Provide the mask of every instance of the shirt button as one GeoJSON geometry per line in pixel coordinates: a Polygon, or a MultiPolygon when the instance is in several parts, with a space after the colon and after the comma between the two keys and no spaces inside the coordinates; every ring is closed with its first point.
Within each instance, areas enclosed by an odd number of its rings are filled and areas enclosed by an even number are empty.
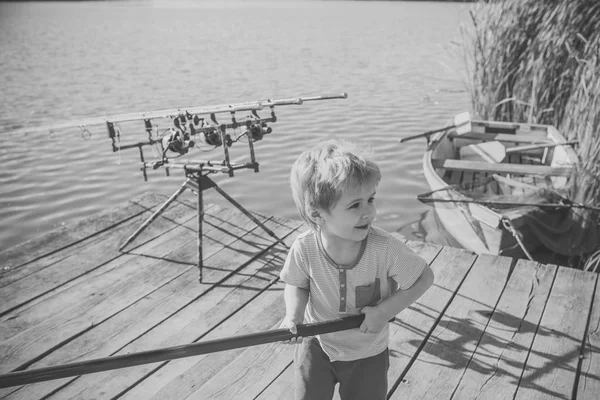
{"type": "Polygon", "coordinates": [[[343,288],[345,287],[345,284],[342,283],[340,286],[343,288]]]}
{"type": "Polygon", "coordinates": [[[346,299],[343,297],[341,297],[342,302],[344,300],[346,299]]]}

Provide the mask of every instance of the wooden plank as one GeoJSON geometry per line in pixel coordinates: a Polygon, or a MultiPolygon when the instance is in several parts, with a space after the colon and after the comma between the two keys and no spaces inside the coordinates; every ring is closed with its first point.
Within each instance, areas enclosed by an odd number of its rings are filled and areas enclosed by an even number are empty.
{"type": "Polygon", "coordinates": [[[464,171],[463,174],[461,185],[461,186],[465,187],[463,186],[469,187],[473,185],[475,178],[475,173],[474,173],[470,171],[464,171]]]}
{"type": "MultiPolygon", "coordinates": [[[[123,235],[127,234],[129,229],[133,231],[144,219],[151,215],[152,209],[150,204],[148,207],[144,207],[144,211],[112,225],[100,231],[95,231],[76,242],[43,256],[30,261],[18,267],[4,272],[0,277],[0,288],[39,271],[74,254],[78,254],[82,250],[107,240],[107,237],[114,236],[115,232],[122,232],[123,235]]],[[[165,215],[166,218],[174,220],[180,218],[180,214],[188,212],[192,207],[186,202],[178,202],[165,215]]],[[[53,237],[65,229],[71,232],[75,232],[79,227],[79,223],[74,223],[66,226],[57,231],[51,232],[44,236],[53,237]]],[[[84,219],[91,227],[95,226],[102,225],[102,220],[105,216],[103,212],[98,214],[99,222],[92,217],[84,219]]],[[[143,203],[154,202],[158,202],[162,197],[152,194],[147,194],[149,196],[139,199],[143,203]]],[[[164,227],[164,221],[161,221],[157,227],[154,227],[149,231],[156,236],[168,229],[164,227]]],[[[22,245],[25,252],[32,243],[27,242],[22,245]]],[[[216,206],[210,205],[209,207],[217,210],[216,206]]],[[[140,202],[135,204],[140,207],[140,202]]],[[[33,244],[38,243],[33,240],[33,244]]],[[[122,205],[125,207],[126,203],[122,205]]]]}
{"type": "Polygon", "coordinates": [[[481,120],[477,121],[472,121],[473,126],[473,130],[478,131],[483,131],[487,128],[495,129],[499,128],[504,129],[511,129],[516,130],[520,133],[529,132],[536,132],[546,137],[547,132],[550,127],[549,125],[536,124],[524,123],[518,123],[502,121],[488,120],[481,120]]]}
{"type": "Polygon", "coordinates": [[[411,367],[396,389],[391,395],[390,399],[440,399],[449,398],[454,389],[458,384],[465,369],[484,331],[509,275],[511,259],[480,254],[460,288],[411,367]]]}
{"type": "Polygon", "coordinates": [[[149,193],[144,193],[128,202],[122,203],[111,209],[104,210],[89,217],[81,219],[69,225],[0,252],[0,278],[9,271],[13,271],[23,265],[78,243],[103,231],[109,229],[143,213],[160,203],[162,196],[157,194],[149,193]]]}
{"type": "Polygon", "coordinates": [[[512,134],[516,134],[518,129],[518,125],[514,125],[510,127],[500,126],[486,125],[483,131],[487,134],[500,133],[512,134]]]}
{"type": "Polygon", "coordinates": [[[457,185],[461,183],[462,179],[463,171],[455,170],[446,171],[451,174],[449,179],[448,182],[450,185],[457,185]]]}
{"type": "MultiPolygon", "coordinates": [[[[486,193],[491,194],[497,195],[502,194],[500,185],[499,185],[497,180],[493,179],[490,179],[486,189],[486,193]]],[[[491,177],[491,175],[486,174],[486,177],[491,177]]]]}
{"type": "MultiPolygon", "coordinates": [[[[29,302],[51,292],[73,280],[85,275],[102,265],[113,261],[125,255],[118,250],[119,244],[137,225],[125,223],[94,237],[88,241],[83,241],[62,251],[35,261],[14,271],[21,277],[13,281],[12,273],[4,276],[13,282],[5,282],[4,286],[0,288],[0,297],[3,301],[0,305],[0,315],[29,302]],[[22,277],[24,271],[29,273],[22,277]],[[83,252],[86,256],[82,257],[83,252]]],[[[164,217],[158,218],[146,229],[137,242],[138,246],[145,243],[149,240],[177,228],[184,223],[194,224],[194,217],[188,206],[179,203],[165,211],[164,217]]],[[[131,222],[138,221],[134,217],[131,222]]]]}
{"type": "Polygon", "coordinates": [[[534,134],[506,134],[500,133],[496,134],[494,133],[490,133],[468,132],[470,133],[459,134],[461,135],[450,134],[449,138],[456,139],[468,139],[486,141],[496,141],[514,143],[529,143],[531,144],[537,143],[541,144],[550,142],[546,137],[546,139],[534,134]]]}
{"type": "MultiPolygon", "coordinates": [[[[245,398],[252,399],[262,392],[264,388],[287,368],[293,356],[293,346],[286,345],[281,343],[271,343],[267,345],[252,347],[247,349],[211,379],[185,398],[192,400],[211,399],[238,399],[245,398]]],[[[276,329],[281,322],[277,321],[271,329],[276,329]]]]}
{"type": "MultiPolygon", "coordinates": [[[[225,283],[220,282],[231,275],[231,269],[242,266],[257,254],[253,250],[257,247],[268,248],[274,244],[271,237],[261,231],[255,230],[234,242],[224,246],[221,251],[207,260],[211,268],[206,271],[204,283],[198,283],[195,269],[191,268],[183,274],[135,304],[86,333],[34,366],[54,365],[78,360],[139,351],[166,346],[153,346],[138,339],[150,336],[164,343],[166,337],[176,340],[170,346],[195,341],[201,334],[200,325],[204,324],[205,330],[210,331],[212,321],[226,319],[228,314],[226,305],[234,308],[244,301],[242,296],[234,293],[235,288],[243,288],[248,295],[254,295],[258,289],[252,285],[259,283],[266,286],[270,279],[248,280],[253,276],[252,267],[246,267],[243,273],[236,274],[225,283]],[[182,337],[178,329],[178,320],[184,327],[196,319],[200,319],[189,333],[197,336],[187,341],[176,341],[182,337]],[[184,305],[179,297],[187,300],[184,305]],[[239,281],[245,281],[243,285],[239,281]]],[[[79,379],[70,378],[27,386],[17,393],[13,398],[39,398],[70,382],[76,381],[61,393],[61,398],[68,398],[69,394],[82,391],[87,393],[83,398],[93,397],[100,391],[107,393],[127,389],[110,383],[106,377],[99,381],[97,375],[93,374],[79,379]]],[[[137,368],[106,372],[115,374],[117,380],[128,381],[131,385],[141,377],[135,374],[140,371],[137,368]]],[[[282,236],[289,233],[290,229],[282,224],[274,222],[266,225],[282,236]]],[[[261,265],[262,258],[253,264],[261,265]]]]}
{"type": "MultiPolygon", "coordinates": [[[[230,293],[236,288],[236,282],[247,280],[243,287],[251,296],[257,292],[248,280],[252,275],[252,267],[247,267],[250,273],[237,273],[225,284],[218,285],[221,280],[231,275],[232,266],[242,267],[255,253],[251,250],[257,247],[273,245],[272,238],[261,231],[259,238],[251,232],[231,244],[225,244],[218,253],[206,260],[211,269],[206,271],[204,283],[198,283],[197,272],[193,267],[166,285],[153,292],[142,301],[136,303],[85,333],[33,366],[36,367],[54,365],[96,357],[103,357],[117,353],[141,351],[152,347],[141,348],[132,345],[142,336],[160,329],[162,334],[157,337],[164,341],[165,335],[173,336],[177,331],[170,315],[179,313],[183,309],[187,317],[180,320],[187,324],[195,318],[202,318],[201,323],[207,324],[210,320],[205,314],[208,309],[217,318],[226,318],[227,310],[220,303],[225,297],[233,308],[242,296],[230,293]],[[194,312],[185,311],[186,307],[194,308],[194,312]],[[196,316],[190,319],[190,315],[196,316]]],[[[39,398],[76,379],[69,378],[60,380],[25,386],[14,398],[39,398]]],[[[288,227],[273,221],[267,225],[282,237],[291,231],[288,227]]],[[[107,383],[104,380],[91,386],[101,391],[108,389],[99,387],[107,383]]],[[[111,371],[119,376],[127,376],[127,372],[136,370],[128,369],[124,371],[111,371]]],[[[80,379],[91,379],[93,383],[97,378],[94,374],[80,379]]],[[[262,284],[268,284],[269,280],[262,278],[262,284]]],[[[94,397],[93,392],[83,398],[94,397]]],[[[157,267],[170,267],[170,265],[157,265],[157,267]]],[[[199,335],[198,330],[191,333],[199,335]]],[[[134,376],[133,382],[139,378],[134,376]]]]}
{"type": "MultiPolygon", "coordinates": [[[[218,375],[222,381],[222,385],[229,385],[229,378],[221,374],[222,370],[236,359],[246,349],[236,349],[231,351],[216,353],[209,358],[202,356],[178,361],[179,367],[174,363],[170,363],[167,368],[163,368],[155,372],[150,378],[145,380],[124,395],[123,400],[129,400],[158,398],[171,399],[184,399],[200,385],[218,375]]],[[[267,330],[270,328],[277,327],[284,315],[283,307],[281,307],[283,286],[279,284],[272,289],[262,293],[247,307],[241,310],[245,313],[243,317],[229,319],[206,336],[206,340],[215,339],[231,334],[238,335],[267,330]]],[[[278,345],[282,347],[287,347],[291,352],[292,346],[278,345]]]]}
{"type": "MultiPolygon", "coordinates": [[[[232,316],[224,320],[218,308],[205,315],[194,313],[192,309],[175,317],[175,322],[183,325],[178,334],[169,336],[162,333],[165,327],[149,334],[142,342],[153,341],[162,341],[161,347],[176,340],[180,343],[189,342],[185,338],[197,339],[203,333],[202,340],[210,340],[268,330],[279,323],[285,310],[281,307],[283,286],[277,283],[261,293],[258,288],[253,290],[253,285],[241,285],[259,295],[232,316]],[[219,318],[220,324],[213,323],[206,327],[203,318],[219,318]]],[[[122,398],[127,399],[148,399],[153,398],[182,399],[206,382],[219,374],[223,385],[229,384],[229,377],[221,375],[220,371],[234,360],[236,356],[246,350],[242,348],[229,351],[179,360],[165,364],[162,368],[153,370],[145,368],[134,373],[143,380],[137,385],[132,376],[125,377],[114,374],[108,378],[111,384],[110,393],[113,393],[113,387],[129,389],[122,398]]],[[[89,381],[86,385],[79,385],[81,392],[76,393],[86,393],[84,387],[95,384],[89,381]]],[[[71,394],[76,392],[68,391],[65,398],[71,398],[71,394]]],[[[103,386],[89,393],[95,393],[98,389],[105,391],[103,386]]],[[[263,279],[263,284],[270,282],[263,279]]]]}
{"type": "Polygon", "coordinates": [[[293,353],[290,357],[290,363],[278,377],[273,381],[257,396],[255,400],[270,400],[293,399],[295,395],[294,386],[293,353]]]}
{"type": "Polygon", "coordinates": [[[579,372],[580,374],[576,396],[578,400],[596,400],[600,391],[600,287],[597,277],[594,300],[583,345],[583,358],[579,372]]]}
{"type": "MultiPolygon", "coordinates": [[[[54,247],[53,238],[60,236],[62,231],[67,231],[71,236],[76,235],[80,228],[82,232],[78,236],[85,236],[75,242],[55,250],[48,250],[47,253],[14,268],[9,268],[0,275],[0,288],[39,271],[71,255],[76,254],[93,245],[104,241],[114,233],[132,231],[146,218],[152,213],[152,203],[157,203],[164,198],[154,194],[149,194],[139,199],[134,205],[142,211],[115,223],[100,230],[104,225],[109,225],[107,221],[113,221],[117,218],[111,218],[109,211],[98,214],[96,218],[92,217],[83,220],[86,225],[80,226],[84,223],[74,223],[45,235],[38,240],[33,240],[18,246],[23,253],[37,254],[41,248],[30,248],[37,246],[45,246],[54,247]],[[50,243],[46,243],[44,238],[50,238],[50,243]]],[[[189,204],[182,202],[178,203],[168,214],[173,219],[177,211],[181,212],[183,206],[189,204]]],[[[129,203],[125,203],[114,212],[124,214],[123,210],[129,203]]],[[[149,231],[159,234],[161,224],[149,231]]],[[[15,260],[11,259],[6,262],[11,263],[15,260]]],[[[13,255],[18,259],[20,255],[13,255]]]]}
{"type": "MultiPolygon", "coordinates": [[[[124,396],[125,399],[153,398],[185,398],[206,382],[211,381],[216,382],[216,386],[227,386],[232,384],[231,376],[227,376],[223,371],[231,365],[237,365],[237,355],[246,353],[246,349],[238,349],[231,351],[219,353],[208,359],[201,359],[193,364],[183,365],[178,369],[167,369],[159,371],[165,385],[161,387],[159,381],[155,380],[153,376],[124,396]],[[154,393],[153,388],[158,386],[159,390],[154,393]]],[[[237,327],[236,335],[259,331],[264,331],[277,328],[283,316],[283,312],[280,306],[282,299],[281,295],[282,287],[278,286],[276,291],[269,290],[260,295],[248,308],[247,312],[250,319],[245,317],[228,321],[219,332],[209,336],[219,337],[237,327]],[[243,326],[238,327],[240,323],[247,323],[243,326]],[[271,299],[269,304],[264,302],[271,299]]],[[[292,351],[290,347],[277,343],[271,345],[283,351],[292,351]]],[[[251,348],[253,352],[260,351],[262,346],[251,348]]],[[[239,397],[217,397],[221,398],[241,398],[239,397]]],[[[261,364],[256,364],[259,369],[261,364]]],[[[288,359],[292,358],[290,353],[288,359]]]]}
{"type": "Polygon", "coordinates": [[[429,265],[439,256],[443,249],[443,247],[432,243],[428,243],[414,240],[405,240],[405,244],[412,250],[425,260],[429,265]]]}
{"type": "Polygon", "coordinates": [[[395,321],[390,330],[390,368],[388,372],[389,389],[390,395],[401,382],[426,341],[438,322],[438,318],[442,315],[463,282],[477,257],[474,253],[460,249],[449,247],[444,247],[435,260],[430,264],[435,276],[434,285],[412,306],[396,317],[395,321]]]}
{"type": "MultiPolygon", "coordinates": [[[[70,288],[54,295],[14,316],[7,318],[0,323],[0,344],[2,365],[1,369],[5,372],[15,369],[23,363],[36,358],[57,346],[66,339],[75,337],[88,329],[91,322],[98,324],[188,270],[195,268],[195,263],[172,262],[165,266],[160,264],[160,260],[132,255],[124,255],[114,262],[106,264],[89,274],[79,282],[72,283],[70,288]]],[[[238,220],[229,229],[238,229],[232,234],[214,229],[204,239],[206,257],[238,239],[235,235],[247,233],[247,228],[256,227],[247,217],[248,225],[244,225],[238,220]]],[[[187,260],[195,257],[195,233],[188,229],[191,238],[182,241],[182,232],[172,241],[175,247],[163,246],[166,255],[175,250],[168,258],[172,260],[187,260]]],[[[236,210],[233,215],[243,216],[236,210]]]]}
{"type": "MultiPolygon", "coordinates": [[[[512,164],[519,165],[521,164],[521,158],[519,154],[513,154],[508,156],[508,162],[512,164]]],[[[516,195],[521,196],[525,194],[525,192],[524,187],[520,186],[512,188],[512,195],[516,195]]]]}
{"type": "Polygon", "coordinates": [[[538,330],[521,377],[515,399],[527,399],[570,398],[576,389],[575,381],[582,341],[584,336],[597,276],[593,273],[581,271],[564,267],[559,269],[538,330]]]}
{"type": "Polygon", "coordinates": [[[448,159],[444,160],[432,159],[432,164],[434,168],[443,168],[449,170],[457,170],[477,172],[496,173],[502,173],[520,175],[535,175],[570,176],[572,172],[572,168],[568,167],[554,167],[538,165],[528,165],[501,163],[493,164],[483,162],[448,159]]]}
{"type": "MultiPolygon", "coordinates": [[[[218,375],[224,385],[230,384],[229,377],[221,373],[221,369],[225,367],[234,360],[237,356],[245,351],[243,348],[231,351],[216,353],[209,356],[192,358],[169,364],[157,371],[130,391],[125,394],[124,398],[129,399],[149,398],[153,397],[164,398],[185,398],[206,382],[218,375]]],[[[276,283],[245,306],[240,312],[210,333],[202,340],[266,330],[278,325],[285,311],[282,297],[283,283],[278,281],[278,273],[288,252],[287,248],[283,249],[278,247],[279,251],[274,256],[273,260],[260,274],[267,272],[269,279],[276,283]]],[[[291,244],[296,234],[285,239],[286,244],[291,244]]]]}
{"type": "MultiPolygon", "coordinates": [[[[13,293],[16,299],[10,299],[7,303],[21,299],[22,303],[18,308],[0,317],[0,340],[8,339],[2,332],[6,327],[5,323],[22,317],[41,303],[46,308],[49,300],[54,299],[62,292],[73,290],[72,288],[92,280],[97,276],[102,275],[131,261],[133,255],[118,252],[115,245],[109,249],[102,245],[97,250],[94,245],[87,251],[82,251],[48,267],[39,272],[1,289],[3,296],[13,293]],[[20,294],[17,289],[31,292],[30,296],[38,295],[30,300],[25,294],[20,294]],[[101,251],[100,255],[94,255],[94,250],[101,251]],[[114,253],[119,253],[115,257],[114,253]]],[[[145,243],[137,250],[141,252],[153,246],[158,247],[163,253],[155,256],[165,256],[175,248],[184,244],[186,242],[170,240],[174,236],[183,239],[187,234],[188,240],[192,240],[191,231],[183,226],[176,224],[176,230],[169,231],[150,243],[145,243]]],[[[47,311],[40,313],[39,320],[46,320],[52,313],[63,311],[64,306],[58,305],[50,315],[46,314],[47,311]]],[[[34,325],[37,321],[31,314],[25,319],[29,325],[34,325]]],[[[138,265],[147,264],[154,261],[150,260],[140,260],[135,261],[138,265]]],[[[210,216],[210,220],[220,224],[219,220],[210,216]]],[[[234,214],[228,212],[228,217],[234,218],[234,214]]],[[[214,228],[209,227],[208,231],[214,228]]]]}
{"type": "Polygon", "coordinates": [[[568,142],[561,143],[553,142],[541,144],[537,144],[523,145],[507,148],[506,152],[509,153],[517,152],[522,153],[527,153],[531,152],[534,154],[539,154],[543,153],[544,148],[547,152],[547,150],[558,146],[573,145],[577,144],[579,141],[566,141],[568,142]],[[536,150],[543,150],[541,152],[536,150]]]}
{"type": "Polygon", "coordinates": [[[459,399],[501,399],[512,398],[529,350],[533,341],[558,268],[552,265],[543,265],[525,260],[519,260],[512,274],[479,344],[464,374],[454,392],[453,397],[459,399]]]}

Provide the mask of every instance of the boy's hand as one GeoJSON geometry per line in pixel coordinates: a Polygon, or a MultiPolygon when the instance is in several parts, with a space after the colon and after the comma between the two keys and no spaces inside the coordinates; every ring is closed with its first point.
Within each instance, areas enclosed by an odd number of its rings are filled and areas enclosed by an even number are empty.
{"type": "Polygon", "coordinates": [[[384,329],[388,322],[388,318],[384,315],[381,312],[377,307],[368,306],[361,308],[361,313],[365,315],[365,318],[360,327],[358,328],[360,332],[365,333],[376,333],[380,332],[384,329]]]}
{"type": "MultiPolygon", "coordinates": [[[[284,318],[279,328],[282,329],[288,329],[292,334],[296,335],[297,333],[297,326],[296,322],[291,319],[286,317],[287,318],[284,318]]],[[[282,341],[282,343],[287,344],[298,344],[302,342],[303,338],[298,336],[299,337],[295,337],[288,340],[282,341]]]]}

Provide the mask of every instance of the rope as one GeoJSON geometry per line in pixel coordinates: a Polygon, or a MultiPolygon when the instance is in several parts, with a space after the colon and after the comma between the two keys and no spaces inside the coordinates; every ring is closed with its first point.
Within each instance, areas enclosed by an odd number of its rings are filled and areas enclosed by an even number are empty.
{"type": "Polygon", "coordinates": [[[522,241],[520,235],[516,230],[508,218],[502,218],[502,223],[505,229],[507,229],[515,238],[517,242],[529,260],[534,261],[534,259],[531,255],[527,250],[522,241]]]}
{"type": "Polygon", "coordinates": [[[350,329],[359,328],[364,319],[364,315],[360,314],[335,321],[322,322],[297,326],[298,334],[294,335],[288,329],[281,329],[191,344],[136,353],[108,357],[30,370],[13,372],[0,375],[0,388],[4,388],[45,381],[93,373],[158,362],[228,350],[239,348],[289,340],[295,337],[306,337],[346,330],[350,329]]]}
{"type": "Polygon", "coordinates": [[[583,270],[593,272],[600,272],[600,249],[599,249],[589,257],[589,258],[586,262],[583,268],[583,270]]]}

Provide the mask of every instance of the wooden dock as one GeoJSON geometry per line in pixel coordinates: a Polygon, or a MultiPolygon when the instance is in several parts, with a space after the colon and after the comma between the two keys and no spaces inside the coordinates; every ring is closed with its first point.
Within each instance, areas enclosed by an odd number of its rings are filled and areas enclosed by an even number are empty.
{"type": "MultiPolygon", "coordinates": [[[[235,208],[206,207],[204,227],[204,282],[198,283],[195,207],[188,202],[176,201],[121,253],[118,246],[167,198],[150,194],[56,232],[0,253],[0,374],[138,352],[275,329],[284,315],[283,285],[277,277],[293,238],[304,228],[299,222],[254,214],[283,241],[277,242],[235,208]]],[[[600,300],[597,274],[510,258],[475,254],[463,250],[415,242],[406,242],[429,262],[435,274],[435,284],[417,303],[396,317],[391,326],[389,389],[391,399],[600,399],[600,300]]],[[[293,346],[273,343],[245,348],[1,389],[0,399],[293,399],[291,369],[293,346]]]]}

